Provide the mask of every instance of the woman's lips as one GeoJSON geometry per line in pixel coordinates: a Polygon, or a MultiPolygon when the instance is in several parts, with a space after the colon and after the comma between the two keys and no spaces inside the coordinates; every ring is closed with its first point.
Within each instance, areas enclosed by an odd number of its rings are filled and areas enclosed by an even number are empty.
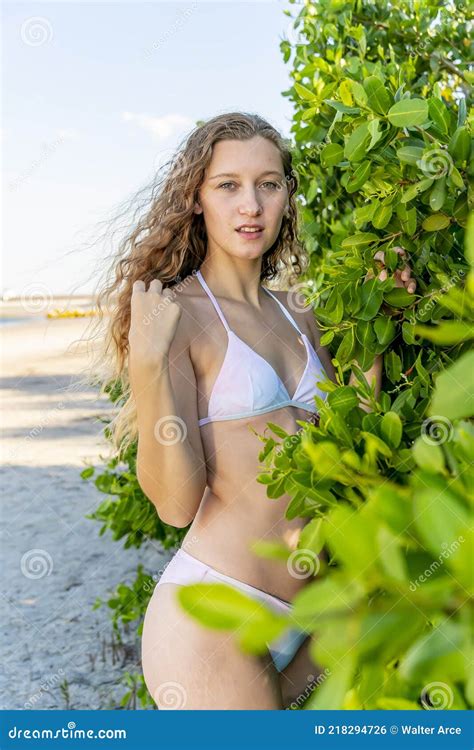
{"type": "Polygon", "coordinates": [[[260,238],[263,234],[263,228],[262,230],[254,231],[249,232],[249,231],[236,230],[236,231],[239,235],[244,237],[245,239],[254,240],[260,238]]]}

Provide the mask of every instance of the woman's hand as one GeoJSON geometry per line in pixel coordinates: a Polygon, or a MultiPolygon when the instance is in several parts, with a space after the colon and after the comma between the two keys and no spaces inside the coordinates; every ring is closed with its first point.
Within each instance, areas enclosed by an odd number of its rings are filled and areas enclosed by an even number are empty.
{"type": "Polygon", "coordinates": [[[138,372],[144,370],[156,372],[156,368],[162,368],[167,362],[168,353],[176,331],[182,310],[178,303],[173,300],[175,293],[169,289],[165,289],[162,293],[162,282],[158,279],[153,279],[150,284],[147,292],[144,281],[140,280],[134,281],[131,299],[131,320],[128,338],[129,344],[129,369],[138,372]]]}
{"type": "MultiPolygon", "coordinates": [[[[405,287],[408,293],[413,294],[416,288],[416,280],[411,277],[411,268],[406,261],[403,269],[396,269],[393,276],[396,287],[405,287]]],[[[385,254],[382,250],[375,252],[374,259],[380,262],[383,267],[378,274],[377,277],[380,281],[385,281],[388,277],[388,272],[385,266],[385,254]]],[[[406,251],[401,246],[397,246],[392,249],[405,260],[407,256],[406,251]]],[[[374,273],[370,269],[366,276],[366,280],[370,278],[374,278],[374,273]]]]}

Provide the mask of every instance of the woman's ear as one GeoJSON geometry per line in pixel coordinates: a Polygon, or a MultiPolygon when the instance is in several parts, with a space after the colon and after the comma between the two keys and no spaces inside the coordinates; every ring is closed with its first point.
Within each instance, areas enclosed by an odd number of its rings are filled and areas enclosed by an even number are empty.
{"type": "Polygon", "coordinates": [[[198,202],[195,202],[194,207],[194,213],[198,214],[202,213],[202,208],[198,202]]]}

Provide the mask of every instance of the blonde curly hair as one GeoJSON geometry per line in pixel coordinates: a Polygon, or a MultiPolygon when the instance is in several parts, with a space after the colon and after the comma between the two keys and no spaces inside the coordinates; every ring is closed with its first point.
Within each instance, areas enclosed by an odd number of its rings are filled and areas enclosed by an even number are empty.
{"type": "Polygon", "coordinates": [[[216,143],[223,140],[248,140],[256,136],[267,138],[279,148],[288,189],[289,211],[283,217],[279,235],[263,256],[260,281],[284,278],[291,286],[301,274],[303,250],[298,239],[298,215],[295,195],[298,185],[297,172],[292,166],[292,155],[288,143],[272,125],[256,114],[233,112],[218,115],[207,121],[198,123],[150,185],[137,194],[145,193],[145,202],[135,210],[132,228],[121,241],[96,295],[97,317],[92,323],[94,331],[88,341],[96,343],[100,330],[100,344],[93,349],[87,366],[78,382],[99,385],[101,395],[118,386],[122,404],[109,426],[111,438],[116,449],[123,452],[137,437],[136,410],[129,383],[127,361],[133,283],[139,279],[145,281],[146,289],[153,279],[160,279],[164,289],[180,281],[199,268],[206,255],[207,238],[203,215],[194,213],[194,206],[216,143]],[[136,215],[143,208],[143,215],[137,220],[136,215]]]}

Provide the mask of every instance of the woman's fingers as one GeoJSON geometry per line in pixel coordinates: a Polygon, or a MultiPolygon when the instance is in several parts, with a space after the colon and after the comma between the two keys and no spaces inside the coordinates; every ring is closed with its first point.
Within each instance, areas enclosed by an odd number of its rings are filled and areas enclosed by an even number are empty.
{"type": "Polygon", "coordinates": [[[404,248],[400,246],[395,246],[393,249],[394,251],[402,256],[406,256],[406,252],[404,248]]]}
{"type": "Polygon", "coordinates": [[[405,282],[409,280],[411,275],[411,269],[407,264],[401,271],[400,276],[401,280],[405,282]]]}
{"type": "Polygon", "coordinates": [[[397,287],[405,287],[409,293],[413,293],[416,288],[416,280],[411,278],[411,269],[407,268],[402,271],[397,270],[394,274],[395,283],[397,287]]]}
{"type": "MultiPolygon", "coordinates": [[[[161,293],[162,288],[162,284],[161,280],[157,279],[153,279],[150,283],[148,290],[150,292],[161,293]]],[[[146,292],[146,286],[144,280],[138,279],[133,283],[132,292],[146,292]]]]}
{"type": "Polygon", "coordinates": [[[132,290],[133,293],[138,292],[145,292],[145,284],[143,280],[138,279],[133,283],[132,290]]]}
{"type": "Polygon", "coordinates": [[[150,284],[149,286],[149,290],[150,292],[161,293],[162,287],[162,283],[160,279],[153,279],[150,284]]]}
{"type": "MultiPolygon", "coordinates": [[[[402,270],[398,269],[394,271],[394,276],[395,283],[397,287],[405,286],[410,294],[416,290],[416,281],[411,278],[412,268],[406,263],[402,270]]],[[[374,260],[381,262],[385,267],[385,255],[384,251],[380,250],[374,254],[374,260]]],[[[377,276],[378,280],[384,281],[388,279],[388,270],[384,267],[377,276]]],[[[404,248],[400,246],[397,246],[392,249],[403,258],[407,258],[407,254],[404,248]]],[[[373,278],[373,274],[368,273],[365,279],[373,278]]]]}

